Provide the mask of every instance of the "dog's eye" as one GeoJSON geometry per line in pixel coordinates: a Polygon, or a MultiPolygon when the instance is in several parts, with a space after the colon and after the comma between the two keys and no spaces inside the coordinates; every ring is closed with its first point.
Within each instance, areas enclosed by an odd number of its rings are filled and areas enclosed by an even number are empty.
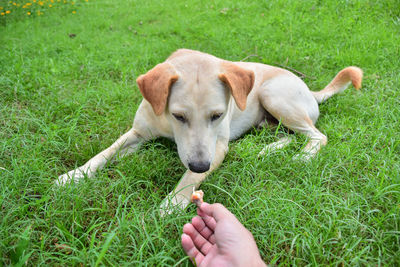
{"type": "Polygon", "coordinates": [[[211,121],[214,121],[219,119],[222,115],[222,113],[216,113],[218,114],[213,114],[211,117],[211,121]]]}
{"type": "Polygon", "coordinates": [[[186,119],[183,115],[177,114],[172,114],[175,118],[176,119],[181,122],[184,123],[188,122],[187,121],[186,119]]]}

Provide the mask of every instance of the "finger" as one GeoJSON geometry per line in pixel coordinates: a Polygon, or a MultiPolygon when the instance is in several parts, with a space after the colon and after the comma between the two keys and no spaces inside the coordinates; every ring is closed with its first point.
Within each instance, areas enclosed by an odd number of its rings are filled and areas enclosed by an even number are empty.
{"type": "Polygon", "coordinates": [[[194,245],[201,253],[205,255],[209,252],[213,245],[207,240],[196,230],[192,224],[185,224],[183,228],[183,232],[189,236],[192,240],[194,244],[194,245]]]}
{"type": "Polygon", "coordinates": [[[202,208],[198,208],[197,211],[198,215],[199,215],[210,230],[214,231],[216,227],[216,223],[217,224],[214,218],[210,216],[208,216],[205,212],[200,209],[202,208]]]}
{"type": "MultiPolygon", "coordinates": [[[[215,240],[214,231],[209,228],[201,217],[197,216],[192,219],[192,224],[197,231],[207,240],[212,244],[215,244],[215,240]]],[[[213,219],[210,217],[209,217],[209,218],[213,219]]]]}
{"type": "Polygon", "coordinates": [[[213,231],[215,231],[215,230],[217,223],[214,218],[211,217],[206,215],[207,216],[202,217],[203,220],[207,226],[208,227],[213,231]]]}
{"type": "Polygon", "coordinates": [[[182,234],[181,239],[181,243],[183,248],[185,252],[190,258],[195,265],[200,265],[204,258],[204,256],[195,246],[191,237],[185,234],[182,234]]]}
{"type": "Polygon", "coordinates": [[[217,203],[211,204],[211,205],[205,202],[203,203],[202,203],[199,209],[200,210],[202,214],[207,215],[215,219],[216,222],[221,221],[219,220],[230,218],[234,218],[236,221],[236,217],[227,209],[221,204],[217,203]]]}

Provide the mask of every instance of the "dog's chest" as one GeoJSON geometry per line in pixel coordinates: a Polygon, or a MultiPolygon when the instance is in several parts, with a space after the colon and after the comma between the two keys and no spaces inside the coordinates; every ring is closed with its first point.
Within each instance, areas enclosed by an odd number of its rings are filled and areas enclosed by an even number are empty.
{"type": "Polygon", "coordinates": [[[259,106],[255,107],[254,106],[250,108],[246,108],[246,110],[242,111],[236,108],[232,117],[230,125],[230,140],[232,140],[236,139],[249,130],[254,126],[258,125],[264,118],[264,112],[259,106]]]}

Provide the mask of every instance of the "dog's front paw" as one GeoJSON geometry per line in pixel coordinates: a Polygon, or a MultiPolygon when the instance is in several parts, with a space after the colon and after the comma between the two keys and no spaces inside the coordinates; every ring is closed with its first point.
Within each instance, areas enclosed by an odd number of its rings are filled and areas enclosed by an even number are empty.
{"type": "Polygon", "coordinates": [[[73,181],[76,183],[77,182],[81,179],[85,177],[87,175],[79,168],[77,168],[77,169],[69,171],[69,172],[59,176],[56,180],[55,183],[55,185],[59,186],[63,186],[73,181]]]}
{"type": "Polygon", "coordinates": [[[160,206],[160,214],[162,217],[173,213],[177,211],[183,211],[190,203],[190,199],[187,197],[181,194],[176,194],[172,192],[162,201],[162,202],[160,206]]]}

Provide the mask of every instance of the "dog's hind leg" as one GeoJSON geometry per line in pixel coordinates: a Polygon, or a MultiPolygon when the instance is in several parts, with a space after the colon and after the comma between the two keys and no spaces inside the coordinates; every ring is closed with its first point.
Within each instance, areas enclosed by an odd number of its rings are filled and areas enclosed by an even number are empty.
{"type": "MultiPolygon", "coordinates": [[[[300,108],[292,112],[291,115],[286,117],[284,112],[278,112],[279,116],[282,121],[283,125],[292,130],[304,134],[310,139],[300,154],[294,157],[298,159],[308,160],[315,156],[321,148],[323,146],[328,142],[328,138],[317,129],[314,125],[313,121],[305,114],[301,108],[300,108]]],[[[283,147],[289,144],[293,139],[282,139],[275,143],[272,143],[271,146],[276,147],[276,149],[283,147]]]]}
{"type": "Polygon", "coordinates": [[[122,157],[136,150],[141,143],[148,139],[142,135],[134,128],[132,128],[118,139],[109,147],[98,154],[92,158],[82,166],[76,169],[62,175],[55,181],[55,184],[61,186],[72,181],[77,182],[85,176],[89,177],[93,177],[97,170],[99,170],[103,168],[107,162],[112,160],[118,157],[122,157]]]}
{"type": "Polygon", "coordinates": [[[296,155],[295,158],[298,159],[308,160],[315,156],[319,151],[321,147],[327,144],[327,137],[323,134],[312,124],[311,120],[310,119],[311,125],[309,122],[309,127],[302,128],[300,132],[304,133],[309,139],[308,143],[306,145],[300,154],[296,155]]]}
{"type": "Polygon", "coordinates": [[[283,137],[277,141],[273,143],[267,145],[259,152],[258,156],[264,156],[264,155],[275,151],[283,148],[287,146],[293,141],[293,137],[289,136],[284,136],[286,137],[283,137]]]}
{"type": "MultiPolygon", "coordinates": [[[[303,118],[299,118],[295,121],[281,117],[283,124],[288,128],[294,131],[299,132],[305,135],[309,138],[308,142],[304,148],[301,153],[295,156],[296,159],[308,160],[315,156],[319,151],[321,147],[327,144],[327,137],[318,130],[314,125],[312,121],[308,116],[304,116],[303,118]]],[[[259,155],[264,155],[267,151],[271,151],[275,150],[280,149],[288,145],[293,141],[293,137],[283,137],[283,138],[274,143],[268,145],[261,151],[259,155]]]]}
{"type": "MultiPolygon", "coordinates": [[[[310,139],[300,155],[296,158],[309,159],[316,155],[323,145],[327,144],[327,137],[320,132],[314,125],[318,118],[319,114],[318,103],[302,80],[297,77],[289,76],[281,76],[265,84],[263,89],[260,94],[260,100],[263,107],[275,118],[281,121],[283,125],[291,130],[305,134],[310,139]]],[[[291,142],[285,139],[275,144],[270,144],[274,147],[281,147],[291,142]]]]}
{"type": "MultiPolygon", "coordinates": [[[[315,127],[313,122],[310,117],[306,114],[304,110],[298,107],[296,108],[292,107],[293,110],[290,108],[277,111],[276,114],[281,120],[283,125],[288,128],[296,132],[301,133],[305,135],[310,139],[300,154],[296,156],[297,159],[301,159],[308,160],[315,156],[321,148],[323,146],[327,144],[327,137],[323,134],[315,127]],[[292,110],[287,114],[284,112],[290,110],[292,110]]],[[[293,140],[289,137],[286,139],[284,138],[275,143],[272,143],[270,148],[278,149],[283,147],[289,144],[293,140]]]]}

